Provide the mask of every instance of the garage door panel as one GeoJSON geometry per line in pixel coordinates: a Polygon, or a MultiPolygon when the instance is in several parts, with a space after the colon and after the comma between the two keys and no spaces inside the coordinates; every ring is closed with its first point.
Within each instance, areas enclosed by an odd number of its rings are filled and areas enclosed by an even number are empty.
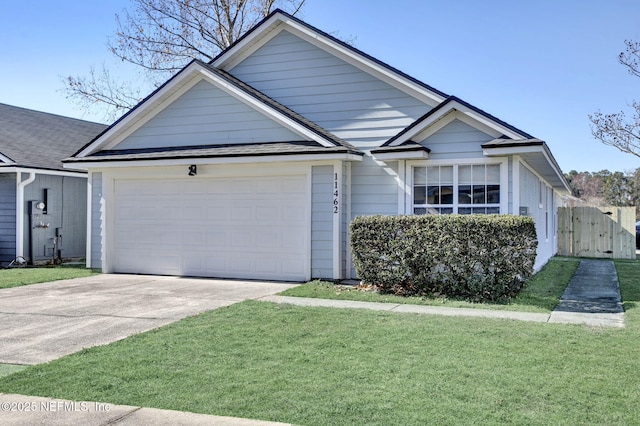
{"type": "Polygon", "coordinates": [[[261,221],[270,221],[268,222],[276,221],[281,219],[280,209],[276,206],[261,206],[256,208],[256,218],[261,221]]]}
{"type": "Polygon", "coordinates": [[[310,210],[306,188],[308,178],[302,175],[223,179],[191,179],[146,181],[116,180],[115,235],[115,268],[117,272],[134,272],[154,274],[208,276],[302,281],[307,278],[310,259],[308,250],[310,210]]]}
{"type": "Polygon", "coordinates": [[[295,193],[300,194],[306,194],[306,184],[307,186],[306,180],[302,177],[292,177],[283,180],[283,185],[282,192],[291,194],[295,193]]]}
{"type": "Polygon", "coordinates": [[[256,187],[255,189],[257,194],[277,194],[281,192],[281,179],[276,179],[266,178],[260,180],[256,182],[256,187]]]}
{"type": "Polygon", "coordinates": [[[255,244],[252,238],[253,233],[246,231],[242,230],[237,230],[231,234],[231,245],[234,249],[251,250],[255,244]]]}
{"type": "Polygon", "coordinates": [[[281,238],[281,233],[275,231],[263,230],[256,230],[256,247],[259,249],[277,249],[282,247],[281,238]]]}
{"type": "Polygon", "coordinates": [[[241,180],[235,179],[231,181],[227,193],[232,194],[238,195],[243,194],[255,194],[255,181],[249,180],[241,180]]]}
{"type": "Polygon", "coordinates": [[[197,206],[193,206],[188,208],[183,208],[182,211],[181,217],[186,220],[205,220],[207,216],[207,210],[203,207],[197,206]]]}
{"type": "Polygon", "coordinates": [[[182,236],[183,245],[188,248],[189,246],[200,247],[206,244],[207,240],[207,236],[197,230],[192,231],[185,231],[182,236]]]}
{"type": "Polygon", "coordinates": [[[222,271],[227,271],[226,261],[226,257],[220,256],[207,256],[205,260],[206,269],[205,270],[207,274],[216,274],[222,271]]]}
{"type": "Polygon", "coordinates": [[[282,208],[282,215],[283,221],[296,225],[301,226],[304,222],[304,208],[299,206],[293,206],[289,205],[282,208]]]}
{"type": "Polygon", "coordinates": [[[236,222],[241,221],[251,223],[256,220],[255,211],[254,206],[244,205],[236,205],[231,206],[231,220],[236,222]]]}
{"type": "Polygon", "coordinates": [[[248,275],[255,269],[253,265],[255,261],[253,258],[245,257],[241,258],[233,257],[228,260],[229,270],[228,268],[227,273],[232,274],[232,273],[237,274],[248,275]]]}
{"type": "Polygon", "coordinates": [[[266,258],[256,258],[256,269],[259,273],[273,276],[278,274],[281,270],[280,263],[279,259],[272,257],[266,258]]]}
{"type": "Polygon", "coordinates": [[[223,229],[219,229],[221,230],[217,230],[207,231],[206,236],[205,247],[212,249],[221,249],[230,245],[229,236],[227,231],[223,229]]]}
{"type": "Polygon", "coordinates": [[[192,271],[196,274],[206,273],[206,260],[204,256],[200,253],[196,252],[185,252],[182,261],[182,269],[192,271]]]}
{"type": "Polygon", "coordinates": [[[300,232],[289,232],[283,236],[282,248],[288,252],[297,252],[301,251],[304,247],[307,240],[303,232],[299,231],[300,232]]]}
{"type": "Polygon", "coordinates": [[[119,267],[118,272],[131,273],[154,274],[158,264],[161,264],[165,274],[174,275],[180,274],[182,259],[180,255],[168,253],[155,253],[153,258],[146,256],[141,256],[137,251],[122,251],[115,256],[119,267]]]}

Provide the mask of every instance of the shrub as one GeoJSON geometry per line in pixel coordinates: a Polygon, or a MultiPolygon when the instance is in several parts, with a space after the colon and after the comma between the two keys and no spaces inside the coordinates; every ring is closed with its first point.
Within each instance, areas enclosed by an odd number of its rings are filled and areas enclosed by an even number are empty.
{"type": "Polygon", "coordinates": [[[415,215],[411,216],[363,216],[355,218],[351,224],[351,243],[354,265],[358,275],[363,282],[377,286],[381,292],[405,295],[436,294],[452,297],[460,297],[476,301],[492,301],[509,298],[516,295],[533,272],[537,245],[535,226],[532,218],[512,215],[415,215]]]}

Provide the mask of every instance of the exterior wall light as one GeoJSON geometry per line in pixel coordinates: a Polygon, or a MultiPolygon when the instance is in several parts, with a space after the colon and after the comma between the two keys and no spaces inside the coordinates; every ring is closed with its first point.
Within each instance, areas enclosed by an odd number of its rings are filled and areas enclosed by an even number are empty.
{"type": "Polygon", "coordinates": [[[197,165],[190,165],[189,168],[188,176],[196,176],[197,174],[197,165]]]}

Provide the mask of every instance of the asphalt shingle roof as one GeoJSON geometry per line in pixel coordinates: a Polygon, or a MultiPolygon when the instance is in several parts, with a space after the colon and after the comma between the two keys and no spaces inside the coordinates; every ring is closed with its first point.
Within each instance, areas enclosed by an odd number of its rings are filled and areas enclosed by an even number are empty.
{"type": "Polygon", "coordinates": [[[315,154],[332,153],[346,153],[361,154],[342,146],[325,147],[315,142],[296,142],[268,143],[240,144],[214,145],[162,148],[118,150],[104,150],[86,157],[73,157],[64,161],[69,163],[78,162],[124,161],[199,158],[214,158],[275,155],[315,154]]]}
{"type": "Polygon", "coordinates": [[[56,170],[64,170],[61,160],[70,156],[107,127],[106,125],[3,104],[0,104],[0,153],[16,162],[11,166],[56,170]]]}

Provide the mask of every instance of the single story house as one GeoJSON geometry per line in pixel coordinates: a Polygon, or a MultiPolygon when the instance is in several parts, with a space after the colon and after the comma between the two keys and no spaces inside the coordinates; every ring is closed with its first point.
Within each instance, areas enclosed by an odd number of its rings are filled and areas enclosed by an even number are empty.
{"type": "Polygon", "coordinates": [[[4,104],[0,104],[0,266],[5,266],[16,259],[32,262],[47,261],[61,257],[70,258],[86,256],[87,173],[83,170],[65,169],[61,161],[75,152],[108,126],[4,104]]]}
{"type": "Polygon", "coordinates": [[[523,214],[535,218],[539,240],[537,269],[556,252],[556,210],[569,188],[546,143],[466,102],[435,89],[278,9],[209,63],[193,61],[64,163],[68,167],[88,169],[90,207],[87,266],[113,272],[303,281],[313,278],[340,279],[354,277],[348,241],[348,224],[357,215],[440,214],[523,214]]]}

